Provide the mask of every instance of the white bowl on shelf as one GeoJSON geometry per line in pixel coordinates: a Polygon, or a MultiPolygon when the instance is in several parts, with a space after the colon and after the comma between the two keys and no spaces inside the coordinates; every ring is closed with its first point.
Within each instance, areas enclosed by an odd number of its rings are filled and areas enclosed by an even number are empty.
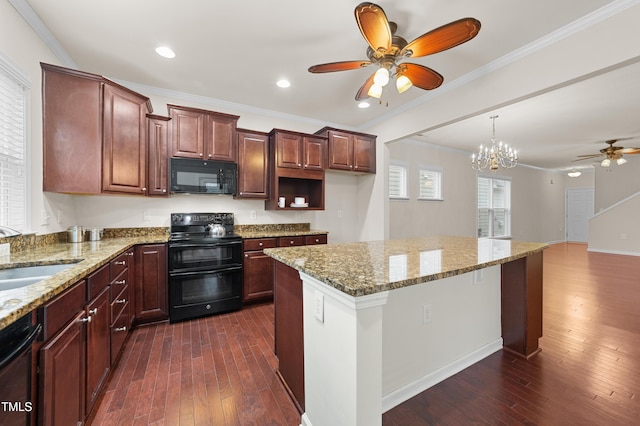
{"type": "Polygon", "coordinates": [[[292,204],[300,205],[307,204],[309,203],[305,203],[305,197],[295,197],[294,199],[294,203],[292,204]]]}

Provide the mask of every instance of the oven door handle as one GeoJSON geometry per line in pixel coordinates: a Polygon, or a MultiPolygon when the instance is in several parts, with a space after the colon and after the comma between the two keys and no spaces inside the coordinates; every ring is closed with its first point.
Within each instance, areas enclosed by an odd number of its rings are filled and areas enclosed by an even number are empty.
{"type": "Polygon", "coordinates": [[[242,245],[242,240],[231,240],[233,241],[217,242],[198,243],[182,242],[169,242],[169,248],[207,248],[225,246],[238,245],[242,245]]]}
{"type": "Polygon", "coordinates": [[[239,265],[238,266],[226,267],[228,268],[212,269],[195,271],[181,272],[170,272],[170,277],[177,277],[184,276],[182,277],[198,275],[215,274],[227,273],[241,271],[243,266],[239,265]]]}
{"type": "Polygon", "coordinates": [[[28,349],[36,338],[40,333],[42,329],[42,324],[38,324],[32,328],[28,335],[15,346],[4,358],[0,360],[0,370],[1,370],[8,365],[21,354],[28,349]]]}

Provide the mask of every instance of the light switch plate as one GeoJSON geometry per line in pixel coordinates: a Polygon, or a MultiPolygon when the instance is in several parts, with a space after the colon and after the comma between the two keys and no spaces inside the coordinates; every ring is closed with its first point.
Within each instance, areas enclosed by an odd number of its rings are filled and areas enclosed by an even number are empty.
{"type": "Polygon", "coordinates": [[[5,256],[10,255],[10,244],[8,243],[4,243],[6,244],[0,244],[0,256],[5,256]]]}
{"type": "Polygon", "coordinates": [[[324,322],[324,295],[321,293],[317,291],[314,292],[315,307],[314,314],[315,318],[319,320],[320,322],[324,322]]]}

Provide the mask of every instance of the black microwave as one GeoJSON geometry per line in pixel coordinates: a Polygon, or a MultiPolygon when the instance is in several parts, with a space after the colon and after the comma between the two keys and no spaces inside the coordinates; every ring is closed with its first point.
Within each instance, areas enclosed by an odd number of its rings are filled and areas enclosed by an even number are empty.
{"type": "Polygon", "coordinates": [[[170,161],[171,179],[171,192],[176,193],[195,193],[218,194],[230,194],[235,195],[237,186],[237,164],[232,162],[179,158],[171,157],[170,161]]]}

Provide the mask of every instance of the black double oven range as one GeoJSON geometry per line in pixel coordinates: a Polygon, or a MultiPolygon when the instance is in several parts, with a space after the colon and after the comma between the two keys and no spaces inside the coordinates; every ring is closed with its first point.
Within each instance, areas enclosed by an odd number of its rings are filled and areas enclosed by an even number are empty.
{"type": "Polygon", "coordinates": [[[240,309],[242,305],[243,279],[242,268],[242,238],[233,233],[234,218],[232,213],[172,213],[171,218],[170,238],[168,247],[169,287],[169,316],[171,323],[208,315],[240,309]]]}

